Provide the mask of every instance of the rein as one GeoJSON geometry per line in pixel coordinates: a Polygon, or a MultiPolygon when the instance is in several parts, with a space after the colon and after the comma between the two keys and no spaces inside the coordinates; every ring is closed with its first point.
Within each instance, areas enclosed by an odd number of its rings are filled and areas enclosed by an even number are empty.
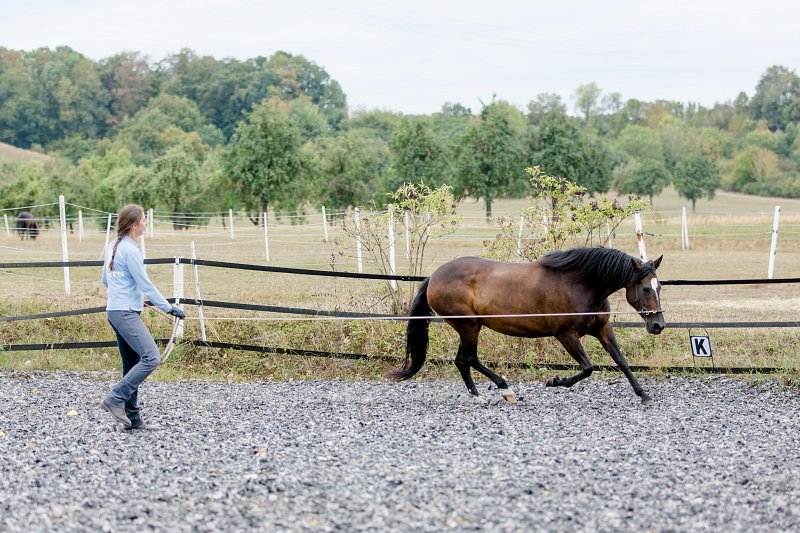
{"type": "MultiPolygon", "coordinates": [[[[177,338],[178,331],[182,320],[176,316],[173,316],[173,328],[172,333],[168,342],[164,349],[164,351],[161,356],[161,363],[165,362],[171,354],[174,349],[177,338]]],[[[177,299],[176,298],[176,306],[180,300],[177,299]]]]}

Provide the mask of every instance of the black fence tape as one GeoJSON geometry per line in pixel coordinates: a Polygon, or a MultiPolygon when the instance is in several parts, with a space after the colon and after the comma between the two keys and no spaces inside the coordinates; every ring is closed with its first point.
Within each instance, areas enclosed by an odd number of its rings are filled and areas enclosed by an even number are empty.
{"type": "Polygon", "coordinates": [[[340,272],[324,270],[303,269],[283,267],[276,267],[260,265],[233,263],[228,262],[181,258],[180,262],[186,264],[194,264],[202,266],[247,270],[267,272],[282,273],[316,276],[350,278],[406,281],[423,281],[427,277],[417,276],[395,276],[379,274],[371,274],[348,272],[340,272]]]}
{"type": "MultiPolygon", "coordinates": [[[[105,262],[97,260],[90,260],[88,261],[69,261],[65,262],[57,261],[14,263],[0,263],[0,269],[33,268],[45,268],[68,267],[102,267],[105,262]]],[[[175,258],[156,258],[152,259],[145,259],[144,264],[175,264],[175,258]]]]}
{"type": "MultiPolygon", "coordinates": [[[[19,321],[60,317],[82,315],[86,314],[103,313],[107,310],[104,306],[102,307],[96,307],[73,310],[37,314],[20,316],[6,317],[0,317],[0,323],[4,322],[19,321]]],[[[154,305],[148,301],[144,303],[144,307],[151,307],[154,305]]],[[[175,303],[175,298],[169,298],[166,300],[170,303],[175,303]]]]}
{"type": "MultiPolygon", "coordinates": [[[[19,351],[36,351],[59,350],[84,349],[107,348],[117,348],[117,341],[97,341],[95,342],[72,342],[50,343],[28,344],[18,344],[12,345],[4,344],[0,344],[0,350],[8,352],[19,351]]],[[[155,339],[156,344],[166,345],[170,339],[155,339]]]]}
{"type": "Polygon", "coordinates": [[[393,317],[394,315],[353,312],[320,310],[279,306],[274,306],[254,304],[244,304],[240,303],[209,300],[181,299],[181,303],[186,304],[221,308],[247,310],[288,314],[294,314],[318,316],[335,317],[366,318],[380,318],[393,317]]]}
{"type": "MultiPolygon", "coordinates": [[[[254,271],[294,274],[301,275],[349,278],[406,281],[424,281],[427,276],[394,276],[379,274],[370,274],[351,272],[338,272],[334,271],[292,268],[197,259],[193,260],[188,258],[179,257],[178,261],[183,264],[254,271]]],[[[756,284],[777,284],[800,283],[800,278],[779,278],[775,279],[739,279],[717,280],[660,280],[661,285],[733,285],[756,284]]],[[[0,263],[0,269],[23,268],[65,267],[70,266],[80,267],[85,266],[103,266],[103,261],[82,261],[60,262],[55,261],[51,262],[0,263]]],[[[145,264],[174,264],[177,258],[157,258],[144,260],[145,264]]]]}

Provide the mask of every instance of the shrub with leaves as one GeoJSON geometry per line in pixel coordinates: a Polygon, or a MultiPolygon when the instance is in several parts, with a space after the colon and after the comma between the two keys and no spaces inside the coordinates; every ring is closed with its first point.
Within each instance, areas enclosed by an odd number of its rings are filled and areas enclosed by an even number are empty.
{"type": "MultiPolygon", "coordinates": [[[[426,268],[424,261],[426,247],[433,239],[454,233],[460,220],[451,187],[446,185],[433,189],[422,183],[417,184],[405,183],[391,194],[390,210],[379,212],[361,212],[360,225],[356,224],[355,212],[349,212],[343,223],[343,229],[353,242],[360,239],[365,262],[372,265],[380,273],[390,275],[390,253],[389,226],[391,221],[395,238],[395,258],[406,258],[407,268],[396,267],[396,275],[422,276],[426,268]]],[[[391,281],[387,280],[386,287],[392,313],[404,313],[415,292],[416,283],[410,281],[405,292],[402,283],[393,288],[391,281]]],[[[376,209],[375,203],[371,203],[370,208],[376,209]]],[[[402,264],[401,259],[396,261],[397,265],[402,264]]]]}
{"type": "Polygon", "coordinates": [[[629,195],[627,204],[623,205],[605,195],[587,199],[587,189],[564,178],[547,175],[537,166],[525,170],[529,173],[532,194],[531,205],[522,210],[522,231],[517,217],[501,217],[496,220],[500,227],[500,232],[493,241],[484,241],[484,256],[501,260],[522,259],[528,261],[533,261],[554,250],[562,249],[568,246],[604,246],[609,244],[621,222],[636,211],[646,211],[649,207],[648,202],[637,196],[629,195]]]}

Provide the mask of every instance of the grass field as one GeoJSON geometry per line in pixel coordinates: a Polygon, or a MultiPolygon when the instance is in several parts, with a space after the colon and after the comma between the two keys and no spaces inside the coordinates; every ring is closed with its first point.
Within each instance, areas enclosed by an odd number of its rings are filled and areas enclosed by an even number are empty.
{"type": "Polygon", "coordinates": [[[30,161],[48,161],[52,159],[50,156],[36,152],[15,147],[5,143],[0,142],[0,163],[6,162],[23,163],[30,161]]]}
{"type": "MultiPolygon", "coordinates": [[[[656,199],[654,209],[643,216],[649,257],[664,255],[660,279],[751,279],[766,278],[774,207],[781,204],[781,221],[774,277],[800,277],[800,202],[721,193],[712,201],[698,201],[697,213],[689,213],[690,250],[680,249],[680,209],[684,203],[670,190],[656,199]]],[[[305,221],[269,220],[270,263],[266,262],[263,229],[237,218],[234,239],[218,218],[207,227],[174,232],[166,221],[157,221],[155,236],[144,243],[147,257],[190,256],[190,243],[194,240],[198,258],[257,264],[356,271],[354,245],[335,224],[329,227],[329,243],[324,242],[321,218],[313,213],[305,221]]],[[[266,318],[270,315],[206,308],[208,339],[289,348],[398,356],[403,350],[404,324],[370,321],[253,321],[246,318],[266,318]]],[[[388,308],[383,282],[297,276],[200,267],[198,274],[203,299],[333,310],[386,312],[388,308]]],[[[268,356],[221,350],[195,350],[180,346],[171,360],[159,370],[160,377],[204,377],[218,379],[284,379],[377,377],[389,364],[377,361],[344,361],[304,357],[268,356]]],[[[668,322],[800,321],[800,285],[792,285],[666,286],[662,296],[668,322]]],[[[105,305],[105,293],[98,268],[70,268],[71,296],[64,296],[63,268],[0,270],[0,315],[7,316],[105,305]]],[[[777,366],[793,375],[797,368],[798,329],[745,329],[711,331],[716,366],[777,366]]],[[[35,321],[0,323],[0,344],[112,339],[103,314],[35,321]]],[[[692,365],[686,329],[669,329],[660,336],[647,336],[643,329],[618,329],[619,342],[631,363],[662,367],[692,365]]],[[[507,363],[553,364],[572,361],[552,340],[520,340],[486,332],[482,334],[481,357],[512,375],[530,377],[530,372],[508,369],[507,363]]],[[[484,221],[482,203],[467,201],[459,207],[464,219],[456,234],[434,242],[427,253],[426,274],[453,257],[481,254],[483,241],[494,237],[498,230],[484,221]]],[[[106,369],[118,367],[118,355],[112,350],[97,350],[0,353],[0,368],[63,368],[106,369]]],[[[51,228],[31,243],[0,232],[0,261],[61,261],[60,234],[51,228]]],[[[70,260],[98,260],[106,237],[98,222],[87,219],[85,238],[80,243],[76,234],[68,235],[70,260]]],[[[432,327],[430,359],[452,360],[457,344],[456,336],[444,324],[432,327]]],[[[173,295],[172,266],[152,265],[147,270],[164,295],[173,295]]],[[[623,223],[613,246],[638,256],[632,220],[623,223]]],[[[611,298],[616,321],[639,321],[619,292],[611,298]]],[[[172,324],[162,316],[150,311],[145,318],[156,337],[168,337],[172,324]]],[[[525,200],[497,202],[494,215],[517,215],[525,200]]],[[[594,340],[585,339],[594,364],[612,363],[594,340]]],[[[427,365],[425,375],[456,377],[453,365],[427,365]]],[[[185,266],[185,297],[196,298],[192,271],[185,266]]],[[[398,274],[404,274],[404,240],[398,237],[398,274]]],[[[187,321],[187,337],[199,338],[199,322],[187,321]]],[[[402,283],[400,287],[407,294],[414,288],[402,283]]],[[[196,309],[188,306],[189,317],[196,317],[196,309]]],[[[364,271],[376,271],[368,264],[364,271]]]]}

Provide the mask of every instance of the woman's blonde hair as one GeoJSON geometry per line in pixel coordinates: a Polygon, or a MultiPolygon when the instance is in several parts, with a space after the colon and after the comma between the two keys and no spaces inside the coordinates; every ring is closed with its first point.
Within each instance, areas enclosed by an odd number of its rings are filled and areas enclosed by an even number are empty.
{"type": "Polygon", "coordinates": [[[109,262],[109,270],[113,270],[114,258],[119,244],[122,238],[129,233],[131,229],[135,224],[139,223],[144,215],[144,209],[136,204],[128,204],[122,207],[117,217],[117,238],[113,249],[111,258],[109,262]]]}

